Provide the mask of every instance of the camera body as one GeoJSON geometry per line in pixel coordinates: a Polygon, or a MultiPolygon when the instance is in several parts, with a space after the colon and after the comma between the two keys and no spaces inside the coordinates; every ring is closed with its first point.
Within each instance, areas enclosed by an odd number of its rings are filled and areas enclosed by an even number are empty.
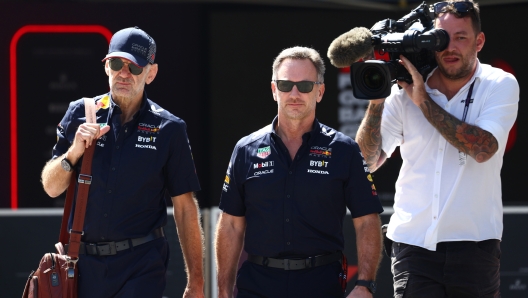
{"type": "Polygon", "coordinates": [[[425,80],[427,76],[437,65],[434,51],[442,51],[449,45],[449,35],[444,29],[433,29],[434,12],[431,11],[424,1],[422,4],[397,21],[387,19],[377,22],[370,30],[372,34],[371,42],[374,50],[381,54],[388,53],[389,61],[377,60],[369,60],[352,64],[350,74],[354,97],[361,99],[372,99],[385,98],[390,95],[392,85],[399,79],[412,84],[412,77],[402,64],[398,62],[401,55],[405,56],[417,69],[425,80]]]}

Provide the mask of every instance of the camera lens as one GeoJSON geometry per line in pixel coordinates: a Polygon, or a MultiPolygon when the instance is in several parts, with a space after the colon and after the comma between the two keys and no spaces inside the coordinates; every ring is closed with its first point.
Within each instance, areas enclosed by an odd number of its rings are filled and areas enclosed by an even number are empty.
{"type": "Polygon", "coordinates": [[[356,62],[351,65],[350,77],[354,96],[359,99],[372,99],[385,98],[390,95],[392,82],[396,77],[396,70],[394,65],[395,61],[372,60],[368,60],[363,62],[356,62]]]}
{"type": "Polygon", "coordinates": [[[376,91],[385,86],[385,78],[383,74],[381,72],[379,67],[375,67],[371,66],[370,67],[366,67],[363,72],[362,76],[365,87],[366,87],[372,91],[376,91]]]}

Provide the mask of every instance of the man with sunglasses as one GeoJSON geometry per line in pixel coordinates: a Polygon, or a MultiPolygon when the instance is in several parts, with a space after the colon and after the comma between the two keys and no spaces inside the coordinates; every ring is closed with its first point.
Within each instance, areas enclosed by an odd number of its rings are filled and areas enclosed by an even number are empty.
{"type": "Polygon", "coordinates": [[[389,98],[370,101],[365,117],[358,131],[356,139],[372,172],[378,169],[399,145],[403,163],[396,185],[394,209],[387,231],[387,251],[391,255],[395,297],[500,297],[500,241],[503,229],[500,172],[509,131],[513,125],[518,111],[519,87],[513,75],[479,62],[476,54],[483,48],[485,37],[481,29],[478,5],[472,1],[457,1],[434,3],[435,27],[446,30],[451,41],[444,51],[435,53],[438,66],[424,80],[415,67],[402,55],[400,61],[412,76],[413,84],[398,81],[403,90],[394,87],[389,98]]]}
{"type": "Polygon", "coordinates": [[[105,125],[86,123],[84,100],[79,100],[72,102],[57,129],[58,140],[53,150],[53,157],[45,166],[42,173],[42,182],[45,190],[52,198],[60,195],[67,187],[74,168],[79,169],[84,151],[89,145],[96,146],[92,166],[92,178],[86,211],[79,261],[78,297],[163,297],[166,281],[166,272],[169,259],[169,248],[163,229],[167,220],[166,192],[171,196],[174,208],[174,216],[186,266],[188,281],[183,297],[203,297],[202,236],[197,203],[192,193],[200,189],[188,141],[185,122],[162,108],[147,97],[145,86],[153,81],[157,74],[158,66],[154,61],[156,50],[154,39],[141,29],[135,27],[121,30],[115,33],[111,40],[108,53],[104,59],[104,69],[109,78],[110,92],[94,98],[97,120],[105,125]]]}
{"type": "Polygon", "coordinates": [[[348,297],[371,297],[375,289],[375,277],[381,255],[381,238],[379,214],[383,211],[370,175],[357,145],[351,138],[319,122],[315,117],[316,106],[322,99],[325,90],[324,79],[324,63],[317,51],[302,46],[283,50],[274,60],[271,87],[273,97],[278,106],[278,114],[271,124],[241,139],[236,145],[227,170],[219,207],[223,211],[219,220],[215,239],[219,297],[233,297],[235,278],[239,297],[342,297],[346,287],[346,260],[343,256],[344,241],[342,227],[347,206],[351,212],[356,233],[359,271],[358,276],[360,280],[348,297]],[[242,247],[249,256],[236,274],[242,247]]]}

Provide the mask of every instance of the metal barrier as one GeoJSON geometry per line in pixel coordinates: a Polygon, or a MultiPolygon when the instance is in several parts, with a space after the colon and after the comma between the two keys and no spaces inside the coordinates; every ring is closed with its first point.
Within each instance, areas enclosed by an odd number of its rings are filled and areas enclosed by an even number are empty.
{"type": "MultiPolygon", "coordinates": [[[[62,212],[61,208],[43,209],[21,209],[14,211],[0,208],[0,238],[3,244],[0,248],[0,254],[3,258],[0,264],[0,288],[2,292],[2,297],[20,297],[29,272],[35,269],[42,255],[49,251],[54,251],[54,245],[58,238],[62,212]]],[[[526,255],[528,248],[528,238],[524,236],[524,227],[528,221],[528,206],[506,206],[504,210],[504,231],[501,246],[502,250],[501,265],[501,293],[503,298],[516,297],[528,297],[528,259],[526,255]]],[[[165,233],[170,245],[171,257],[167,274],[168,280],[164,298],[181,297],[186,284],[186,278],[180,244],[172,218],[172,208],[167,208],[169,216],[165,229],[165,233]]],[[[216,268],[214,253],[214,235],[218,218],[221,212],[218,207],[201,210],[205,239],[206,252],[204,256],[205,292],[206,297],[217,298],[217,291],[216,268]]],[[[350,279],[347,291],[351,290],[356,277],[357,264],[354,226],[348,212],[344,222],[345,250],[349,263],[349,275],[350,279]]],[[[390,261],[388,257],[384,256],[377,276],[378,290],[376,297],[392,297],[392,276],[390,272],[390,261]]],[[[385,206],[385,211],[381,216],[382,223],[388,223],[393,208],[385,206]]],[[[245,254],[242,254],[241,261],[245,260],[245,254]]]]}

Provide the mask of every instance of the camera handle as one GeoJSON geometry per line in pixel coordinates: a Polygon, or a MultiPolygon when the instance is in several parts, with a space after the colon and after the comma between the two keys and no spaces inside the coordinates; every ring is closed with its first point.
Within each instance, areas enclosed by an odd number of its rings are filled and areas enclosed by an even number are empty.
{"type": "Polygon", "coordinates": [[[425,29],[432,28],[433,24],[434,14],[429,10],[429,6],[428,6],[425,1],[413,10],[408,14],[398,20],[395,25],[396,29],[396,32],[403,32],[407,30],[415,21],[419,19],[422,25],[425,29]]]}

